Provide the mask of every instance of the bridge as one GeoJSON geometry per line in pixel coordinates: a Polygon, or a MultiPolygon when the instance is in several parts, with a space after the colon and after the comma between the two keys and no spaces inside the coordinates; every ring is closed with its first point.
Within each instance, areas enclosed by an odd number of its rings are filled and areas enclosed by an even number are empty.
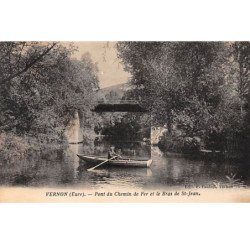
{"type": "Polygon", "coordinates": [[[149,112],[148,110],[143,107],[135,100],[117,100],[108,102],[103,101],[99,101],[95,107],[92,111],[99,113],[104,112],[139,112],[144,113],[149,112]]]}
{"type": "MultiPolygon", "coordinates": [[[[139,104],[138,101],[134,100],[114,100],[116,101],[111,101],[107,102],[103,101],[100,101],[97,103],[92,111],[95,112],[99,113],[106,112],[132,112],[149,113],[149,110],[146,109],[139,104]]],[[[83,141],[83,137],[82,130],[80,126],[80,121],[79,116],[77,111],[74,115],[74,117],[67,127],[65,133],[66,138],[68,139],[69,143],[74,144],[80,143],[83,141]]]]}

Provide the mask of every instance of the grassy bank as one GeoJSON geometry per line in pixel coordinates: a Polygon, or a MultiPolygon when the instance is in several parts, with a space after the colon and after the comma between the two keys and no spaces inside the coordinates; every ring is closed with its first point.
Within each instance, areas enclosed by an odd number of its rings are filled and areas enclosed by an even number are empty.
{"type": "Polygon", "coordinates": [[[21,159],[25,157],[30,154],[36,153],[37,154],[41,153],[45,151],[62,149],[67,147],[68,143],[64,140],[59,141],[59,140],[51,137],[39,134],[35,137],[34,137],[27,135],[19,136],[15,134],[10,132],[8,133],[5,132],[0,134],[0,160],[2,161],[6,160],[8,161],[12,159],[10,158],[19,158],[21,159]]]}

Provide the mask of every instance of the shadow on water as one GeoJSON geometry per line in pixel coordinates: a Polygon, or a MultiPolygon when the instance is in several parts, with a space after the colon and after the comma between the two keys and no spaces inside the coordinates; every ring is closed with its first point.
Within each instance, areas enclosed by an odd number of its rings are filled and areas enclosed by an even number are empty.
{"type": "Polygon", "coordinates": [[[241,167],[239,164],[218,163],[211,161],[206,161],[187,159],[182,157],[170,156],[166,156],[160,151],[158,147],[151,147],[147,144],[142,142],[132,142],[106,141],[99,138],[92,142],[87,144],[82,144],[70,145],[68,149],[44,152],[41,154],[30,154],[24,160],[13,159],[8,162],[0,162],[0,184],[5,186],[58,187],[70,187],[101,188],[109,188],[113,187],[122,188],[164,188],[172,186],[179,187],[186,185],[203,185],[220,182],[221,183],[236,183],[235,181],[249,185],[249,177],[245,166],[241,167]],[[83,162],[79,161],[77,154],[93,154],[107,157],[108,148],[112,145],[125,157],[140,159],[148,159],[152,156],[153,162],[150,168],[131,168],[127,169],[115,168],[109,168],[97,169],[93,171],[86,171],[90,166],[83,162]]]}

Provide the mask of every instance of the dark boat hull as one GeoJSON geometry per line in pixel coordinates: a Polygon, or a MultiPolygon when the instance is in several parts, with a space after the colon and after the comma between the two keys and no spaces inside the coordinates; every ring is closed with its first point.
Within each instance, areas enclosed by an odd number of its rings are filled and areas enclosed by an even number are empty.
{"type": "MultiPolygon", "coordinates": [[[[112,160],[103,164],[102,166],[121,167],[123,168],[130,167],[146,168],[150,166],[152,162],[152,160],[141,160],[123,159],[118,159],[116,160],[112,160]]],[[[97,165],[105,161],[107,158],[91,156],[83,155],[77,155],[80,159],[85,161],[86,162],[91,164],[92,165],[97,165]]]]}

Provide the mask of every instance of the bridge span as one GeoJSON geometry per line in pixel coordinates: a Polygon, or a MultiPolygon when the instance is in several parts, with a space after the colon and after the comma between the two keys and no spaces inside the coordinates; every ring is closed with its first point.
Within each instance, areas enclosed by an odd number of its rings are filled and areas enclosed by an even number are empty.
{"type": "Polygon", "coordinates": [[[107,102],[99,101],[92,111],[99,113],[104,112],[138,112],[145,113],[149,112],[148,110],[143,107],[135,100],[115,100],[117,101],[113,101],[107,102]]]}

